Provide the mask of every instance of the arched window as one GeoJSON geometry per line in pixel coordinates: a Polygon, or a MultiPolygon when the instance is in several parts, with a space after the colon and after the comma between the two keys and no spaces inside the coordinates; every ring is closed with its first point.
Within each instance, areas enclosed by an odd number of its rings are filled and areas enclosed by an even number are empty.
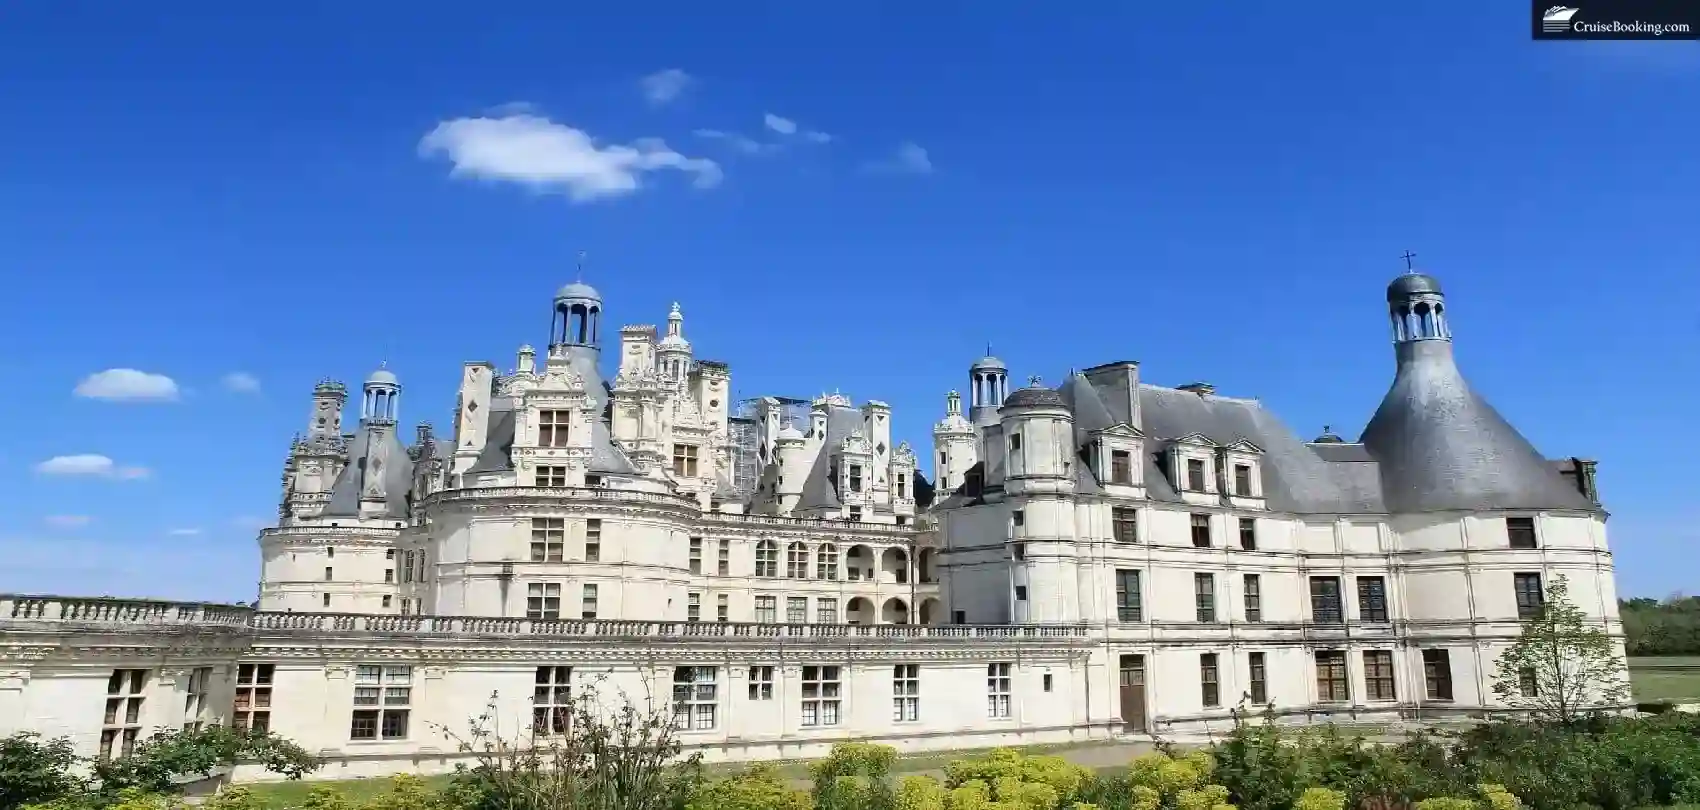
{"type": "Polygon", "coordinates": [[[776,543],[770,540],[763,540],[758,543],[756,550],[756,556],[755,575],[759,577],[778,577],[778,548],[776,543]]]}
{"type": "Polygon", "coordinates": [[[821,580],[834,581],[838,580],[838,572],[839,562],[838,553],[835,545],[831,543],[825,543],[820,546],[816,555],[816,578],[821,580]]]}
{"type": "Polygon", "coordinates": [[[787,577],[795,579],[806,579],[808,574],[809,553],[806,545],[801,542],[792,542],[787,549],[787,577]]]}

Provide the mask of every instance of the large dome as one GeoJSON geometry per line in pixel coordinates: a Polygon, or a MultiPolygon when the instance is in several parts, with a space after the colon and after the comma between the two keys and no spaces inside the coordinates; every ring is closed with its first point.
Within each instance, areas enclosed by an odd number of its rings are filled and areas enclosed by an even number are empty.
{"type": "Polygon", "coordinates": [[[581,282],[574,282],[563,286],[556,293],[556,299],[586,299],[601,301],[601,296],[595,288],[581,282]]]}
{"type": "Polygon", "coordinates": [[[1387,292],[1387,299],[1391,302],[1403,301],[1414,295],[1423,294],[1442,294],[1441,287],[1437,279],[1429,275],[1413,272],[1399,276],[1388,285],[1387,292]]]}

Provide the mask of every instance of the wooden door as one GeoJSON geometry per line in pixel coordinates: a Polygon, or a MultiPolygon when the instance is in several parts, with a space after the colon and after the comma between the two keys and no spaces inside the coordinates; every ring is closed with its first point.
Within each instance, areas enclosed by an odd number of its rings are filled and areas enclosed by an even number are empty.
{"type": "Polygon", "coordinates": [[[1145,732],[1147,728],[1144,655],[1125,654],[1120,656],[1119,675],[1119,701],[1125,732],[1145,732]]]}

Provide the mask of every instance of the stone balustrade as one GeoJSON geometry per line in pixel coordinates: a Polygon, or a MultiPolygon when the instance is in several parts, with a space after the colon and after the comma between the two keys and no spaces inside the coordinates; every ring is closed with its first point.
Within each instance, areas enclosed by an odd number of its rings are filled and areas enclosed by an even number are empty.
{"type": "MultiPolygon", "coordinates": [[[[603,487],[537,487],[503,486],[499,487],[471,487],[438,491],[427,497],[425,506],[495,500],[528,500],[543,499],[660,505],[698,511],[698,502],[693,498],[678,495],[603,487]]],[[[918,527],[856,521],[712,512],[701,512],[700,516],[704,523],[735,526],[762,526],[842,532],[857,532],[907,536],[912,535],[918,527]]]]}
{"type": "Polygon", "coordinates": [[[90,598],[31,595],[0,594],[0,622],[62,623],[86,625],[147,626],[170,625],[248,627],[255,612],[247,606],[222,604],[97,597],[90,598]]]}

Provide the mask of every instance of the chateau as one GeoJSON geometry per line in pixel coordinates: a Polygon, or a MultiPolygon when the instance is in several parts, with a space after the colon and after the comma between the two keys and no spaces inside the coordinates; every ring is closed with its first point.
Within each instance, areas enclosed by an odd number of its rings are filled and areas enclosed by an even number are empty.
{"type": "Polygon", "coordinates": [[[481,361],[463,365],[452,435],[401,427],[402,383],[382,368],[361,385],[357,425],[345,430],[346,387],[324,381],[284,466],[277,526],[262,531],[258,607],[0,594],[0,728],[71,737],[84,755],[120,755],[153,728],[218,723],[273,729],[331,760],[319,778],[449,770],[458,754],[441,727],[460,730],[491,703],[504,733],[562,733],[565,701],[578,689],[671,711],[682,742],[715,760],[814,756],[839,739],[872,739],[912,750],[1221,731],[1233,706],[1248,700],[1289,719],[1425,720],[1493,712],[1492,662],[1561,574],[1582,609],[1619,634],[1612,566],[1591,460],[1547,460],[1466,383],[1454,362],[1447,304],[1435,279],[1411,272],[1386,289],[1396,374],[1360,440],[1298,437],[1256,401],[1220,395],[1204,382],[1170,388],[1144,382],[1137,362],[1112,362],[1010,392],[1007,365],[989,356],[968,368],[968,405],[953,391],[933,432],[931,482],[908,444],[893,441],[891,407],[838,394],[732,402],[730,366],[696,356],[676,304],[665,325],[620,328],[616,358],[603,362],[603,299],[581,282],[558,291],[546,351],[520,346],[511,372],[481,361]]]}

